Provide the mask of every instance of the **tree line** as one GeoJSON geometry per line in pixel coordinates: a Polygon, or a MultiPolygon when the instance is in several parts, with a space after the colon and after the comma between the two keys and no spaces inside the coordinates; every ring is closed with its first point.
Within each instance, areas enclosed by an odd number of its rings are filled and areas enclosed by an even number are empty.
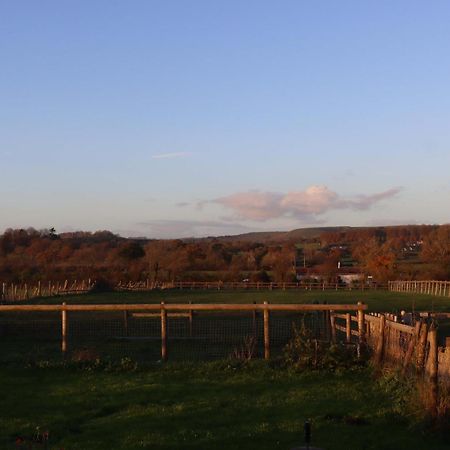
{"type": "Polygon", "coordinates": [[[419,226],[352,228],[337,232],[329,231],[307,239],[288,239],[282,242],[259,240],[257,232],[253,241],[237,238],[177,239],[170,240],[128,239],[108,231],[57,233],[55,229],[7,229],[0,237],[0,280],[7,282],[30,282],[40,280],[91,279],[104,279],[112,283],[148,279],[156,281],[177,280],[211,280],[240,281],[247,278],[253,281],[295,281],[298,274],[304,277],[320,275],[329,281],[335,281],[339,274],[348,270],[359,271],[372,276],[379,281],[398,278],[423,279],[448,279],[450,275],[450,225],[434,226],[419,226]]]}

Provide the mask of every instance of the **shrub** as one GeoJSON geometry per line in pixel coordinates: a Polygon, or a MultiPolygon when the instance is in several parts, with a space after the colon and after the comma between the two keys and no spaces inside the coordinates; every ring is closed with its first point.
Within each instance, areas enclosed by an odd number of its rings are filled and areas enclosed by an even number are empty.
{"type": "Polygon", "coordinates": [[[293,337],[284,348],[283,359],[286,365],[292,367],[297,370],[316,369],[322,369],[334,371],[340,369],[347,369],[360,366],[365,364],[366,360],[357,357],[354,346],[341,343],[331,343],[314,338],[312,332],[303,323],[299,328],[295,327],[293,331],[293,337]]]}

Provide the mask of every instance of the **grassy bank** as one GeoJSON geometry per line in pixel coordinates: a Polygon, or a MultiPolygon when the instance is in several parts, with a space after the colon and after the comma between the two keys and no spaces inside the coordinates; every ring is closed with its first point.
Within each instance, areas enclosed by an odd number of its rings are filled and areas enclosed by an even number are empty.
{"type": "Polygon", "coordinates": [[[261,361],[243,368],[225,362],[192,365],[170,365],[135,371],[78,370],[65,368],[29,369],[1,369],[0,448],[13,448],[15,435],[31,436],[37,426],[50,432],[50,448],[79,449],[191,449],[287,449],[302,443],[302,430],[305,419],[310,418],[313,423],[314,444],[329,450],[368,449],[448,449],[444,438],[424,433],[401,399],[386,382],[384,386],[374,383],[367,369],[339,374],[321,373],[294,374],[282,369],[271,368],[261,361]]]}

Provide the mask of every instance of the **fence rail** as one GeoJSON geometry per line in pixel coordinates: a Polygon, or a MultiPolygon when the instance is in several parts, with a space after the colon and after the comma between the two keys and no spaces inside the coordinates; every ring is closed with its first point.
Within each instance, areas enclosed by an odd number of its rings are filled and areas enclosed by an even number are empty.
{"type": "Polygon", "coordinates": [[[403,281],[388,281],[388,290],[395,292],[404,292],[426,294],[430,295],[446,297],[450,297],[450,281],[427,280],[421,281],[415,281],[411,280],[407,281],[403,281]]]}

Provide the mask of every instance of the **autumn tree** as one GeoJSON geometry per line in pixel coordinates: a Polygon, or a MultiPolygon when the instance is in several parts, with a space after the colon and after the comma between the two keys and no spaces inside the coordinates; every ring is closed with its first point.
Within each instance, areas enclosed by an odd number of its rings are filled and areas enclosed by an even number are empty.
{"type": "Polygon", "coordinates": [[[448,278],[450,275],[450,225],[443,225],[431,232],[423,243],[421,256],[423,261],[435,265],[436,269],[436,276],[443,278],[448,278]]]}
{"type": "Polygon", "coordinates": [[[390,247],[388,243],[380,243],[378,239],[375,237],[367,241],[360,242],[353,250],[353,256],[360,264],[367,275],[372,275],[375,280],[384,282],[394,277],[396,265],[396,256],[390,247]]]}

